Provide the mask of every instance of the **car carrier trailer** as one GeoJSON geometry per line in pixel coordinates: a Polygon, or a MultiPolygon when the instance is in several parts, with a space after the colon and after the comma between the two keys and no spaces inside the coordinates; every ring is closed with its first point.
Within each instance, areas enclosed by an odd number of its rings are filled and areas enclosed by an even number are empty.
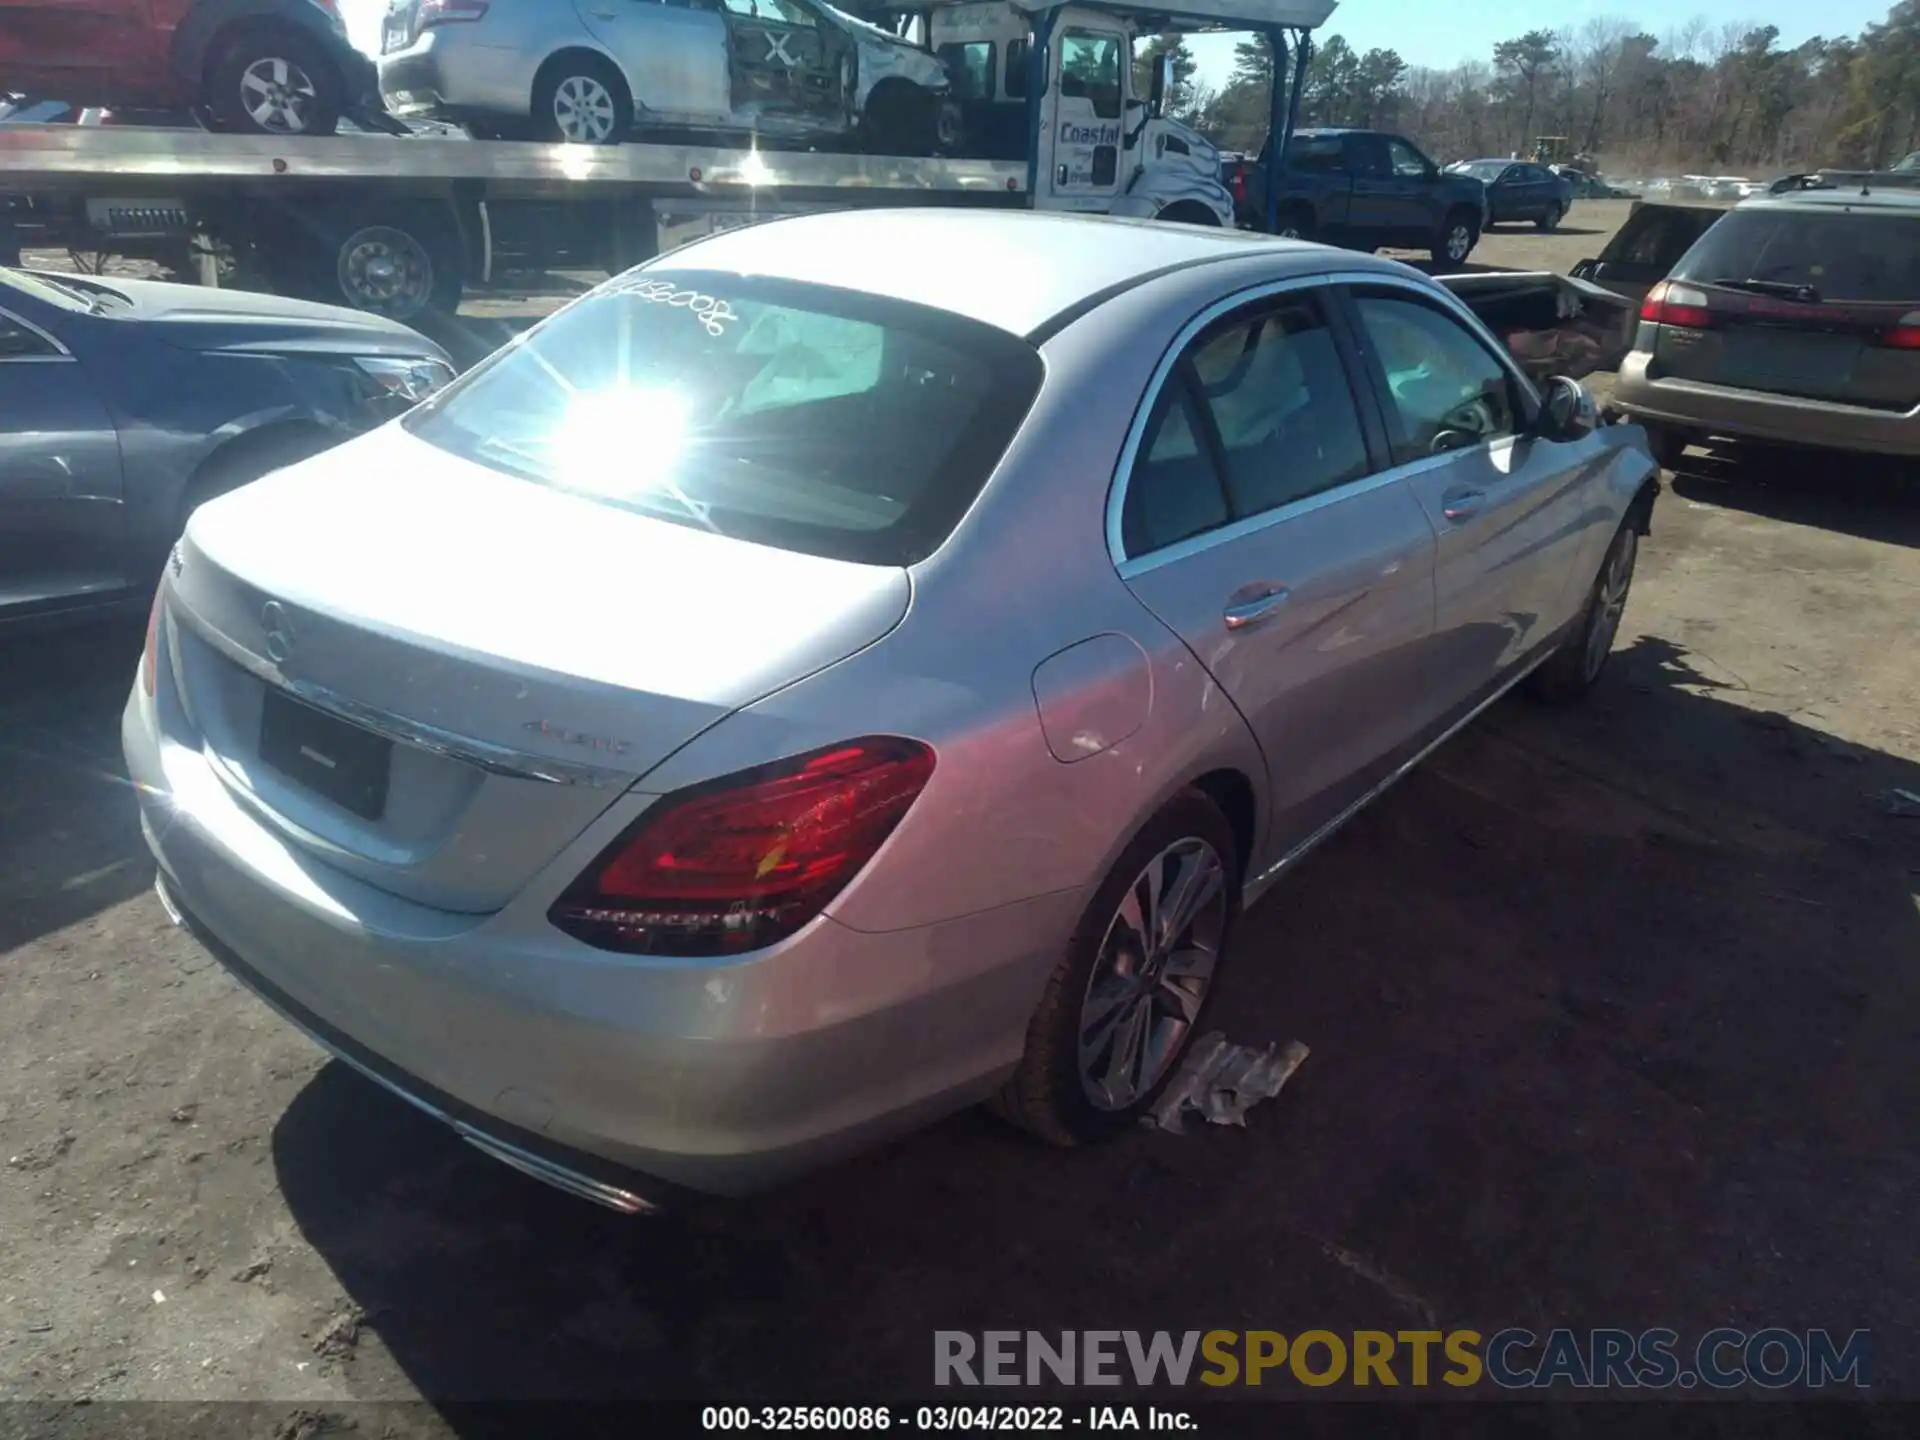
{"type": "Polygon", "coordinates": [[[1219,177],[1218,151],[1195,132],[1158,112],[1170,68],[1163,62],[1149,98],[1133,95],[1131,44],[1137,35],[1245,30],[1267,35],[1276,58],[1274,130],[1290,131],[1313,31],[1331,15],[1338,0],[1176,0],[1173,9],[1114,0],[1019,0],[919,5],[907,0],[899,13],[919,21],[934,48],[991,33],[999,74],[1022,68],[1023,152],[1017,158],[911,157],[657,143],[593,146],[374,134],[287,138],[112,126],[0,125],[0,195],[10,203],[0,246],[44,247],[163,260],[208,284],[218,282],[217,256],[232,255],[249,281],[281,293],[350,304],[439,330],[468,289],[512,268],[621,270],[708,228],[807,209],[935,204],[1031,207],[1231,226],[1233,204],[1219,177]],[[1086,57],[1118,55],[1111,81],[1090,82],[1086,57]],[[1076,69],[1063,75],[1062,57],[1071,49],[1076,69]]]}

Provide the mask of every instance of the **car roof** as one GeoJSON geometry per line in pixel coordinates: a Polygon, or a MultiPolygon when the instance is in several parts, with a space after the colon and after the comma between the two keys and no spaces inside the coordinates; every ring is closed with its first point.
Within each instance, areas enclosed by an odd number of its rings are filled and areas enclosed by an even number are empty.
{"type": "Polygon", "coordinates": [[[1850,185],[1843,188],[1792,191],[1779,195],[1763,195],[1748,199],[1735,208],[1741,211],[1756,210],[1814,212],[1844,211],[1858,213],[1880,212],[1898,214],[1920,213],[1920,190],[1857,188],[1850,185]]]}
{"type": "Polygon", "coordinates": [[[1275,279],[1338,268],[1401,271],[1393,261],[1238,230],[1087,215],[922,207],[831,211],[789,216],[721,232],[665,253],[648,268],[727,271],[826,285],[944,310],[1027,338],[1046,330],[1063,314],[1086,310],[1156,276],[1193,266],[1269,253],[1275,261],[1275,279]]]}

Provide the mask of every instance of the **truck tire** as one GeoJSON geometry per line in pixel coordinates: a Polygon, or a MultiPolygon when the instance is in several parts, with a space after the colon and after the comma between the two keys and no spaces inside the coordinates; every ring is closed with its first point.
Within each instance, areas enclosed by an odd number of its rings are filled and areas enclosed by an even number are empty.
{"type": "Polygon", "coordinates": [[[1311,242],[1316,238],[1315,218],[1312,212],[1300,207],[1289,207],[1281,211],[1277,220],[1276,237],[1311,242]]]}
{"type": "Polygon", "coordinates": [[[1478,242],[1481,232],[1480,218],[1467,209],[1456,209],[1450,213],[1442,224],[1431,247],[1432,261],[1439,267],[1457,266],[1465,264],[1478,242]]]}
{"type": "Polygon", "coordinates": [[[453,315],[463,294],[466,265],[458,230],[450,217],[429,206],[396,206],[299,218],[294,224],[282,224],[262,248],[270,258],[274,287],[290,295],[367,311],[409,324],[430,313],[453,315]]]}
{"type": "Polygon", "coordinates": [[[626,138],[634,123],[633,102],[624,79],[608,61],[589,52],[566,52],[547,61],[537,76],[533,87],[531,113],[537,139],[594,145],[618,145],[626,138]]]}
{"type": "Polygon", "coordinates": [[[203,78],[206,106],[218,130],[279,136],[335,134],[345,104],[345,85],[332,59],[314,42],[298,32],[280,25],[252,25],[217,40],[203,78]]]}

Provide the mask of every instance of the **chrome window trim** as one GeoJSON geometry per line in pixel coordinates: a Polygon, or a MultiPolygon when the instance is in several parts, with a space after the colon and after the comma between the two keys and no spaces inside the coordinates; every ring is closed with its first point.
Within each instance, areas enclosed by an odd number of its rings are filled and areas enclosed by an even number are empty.
{"type": "MultiPolygon", "coordinates": [[[[1401,289],[1417,297],[1436,299],[1467,324],[1477,338],[1499,358],[1499,348],[1476,315],[1443,287],[1386,272],[1339,270],[1264,282],[1237,291],[1206,306],[1177,332],[1157,365],[1130,426],[1108,492],[1105,524],[1108,555],[1124,580],[1333,504],[1368,492],[1469,452],[1459,451],[1384,468],[1354,480],[1138,556],[1128,556],[1124,545],[1122,520],[1127,493],[1146,427],[1172,370],[1197,335],[1225,314],[1269,298],[1310,288],[1330,291],[1339,286],[1365,285],[1401,289]]],[[[1502,360],[1503,368],[1539,402],[1530,384],[1510,361],[1502,360]]],[[[1514,437],[1502,437],[1491,444],[1511,446],[1514,437]]],[[[1364,423],[1359,398],[1355,397],[1356,415],[1364,423]]],[[[1365,375],[1355,378],[1361,383],[1371,383],[1365,375]]]]}
{"type": "Polygon", "coordinates": [[[67,347],[56,337],[42,327],[13,311],[0,306],[0,320],[12,322],[50,346],[54,354],[15,356],[0,356],[0,363],[71,363],[75,358],[67,347]]]}

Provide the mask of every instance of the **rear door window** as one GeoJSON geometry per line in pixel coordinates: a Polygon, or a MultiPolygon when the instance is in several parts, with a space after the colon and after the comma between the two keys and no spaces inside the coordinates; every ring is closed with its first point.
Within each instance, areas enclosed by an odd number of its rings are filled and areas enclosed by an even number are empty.
{"type": "Polygon", "coordinates": [[[1710,285],[1718,281],[1752,281],[1810,287],[1823,303],[1920,304],[1920,215],[1758,209],[1733,211],[1723,216],[1675,266],[1674,278],[1710,285]]]}
{"type": "Polygon", "coordinates": [[[618,278],[559,313],[409,414],[402,423],[418,438],[474,462],[533,483],[677,523],[804,552],[874,564],[915,564],[943,541],[978,494],[1025,415],[1043,374],[1038,352],[1017,336],[945,312],[803,283],[696,271],[640,270],[618,278]]]}

